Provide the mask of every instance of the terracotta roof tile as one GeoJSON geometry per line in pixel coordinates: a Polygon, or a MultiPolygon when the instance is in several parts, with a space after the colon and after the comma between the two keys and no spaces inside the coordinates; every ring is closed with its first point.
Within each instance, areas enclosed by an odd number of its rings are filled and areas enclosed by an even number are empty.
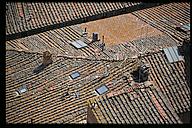
{"type": "MultiPolygon", "coordinates": [[[[57,57],[52,64],[45,68],[43,71],[38,74],[33,74],[33,69],[42,63],[42,54],[38,53],[30,53],[25,52],[11,51],[7,50],[6,56],[6,64],[7,62],[6,73],[6,118],[7,122],[13,122],[17,123],[22,122],[30,122],[31,117],[34,123],[43,123],[63,121],[67,123],[80,121],[86,119],[86,112],[79,115],[75,112],[79,110],[86,109],[86,105],[85,101],[90,98],[94,97],[93,89],[100,86],[101,82],[108,83],[113,75],[113,73],[117,75],[114,77],[121,77],[117,74],[121,74],[121,71],[111,65],[112,64],[112,62],[97,63],[96,61],[91,61],[82,59],[75,61],[80,63],[80,65],[76,66],[71,62],[75,62],[70,59],[65,59],[62,57],[57,57]],[[103,79],[98,82],[99,78],[89,79],[91,80],[85,80],[87,74],[91,74],[95,72],[99,69],[103,67],[103,64],[110,65],[109,71],[111,72],[110,76],[103,79]],[[26,85],[29,91],[19,97],[15,97],[15,90],[22,85],[26,85]],[[70,80],[69,76],[72,71],[80,71],[81,75],[81,79],[74,80],[70,80]],[[74,96],[75,90],[80,92],[80,96],[78,100],[74,96]],[[74,113],[76,113],[77,117],[70,117],[68,116],[74,113]],[[63,96],[66,92],[69,87],[69,95],[63,96]],[[74,85],[78,85],[76,84],[80,84],[79,88],[74,89],[74,85]],[[68,66],[64,70],[64,64],[68,66]],[[14,109],[18,107],[20,109],[14,109]]],[[[131,69],[131,67],[129,67],[135,63],[130,62],[130,64],[127,64],[127,71],[131,69]]]]}
{"type": "Polygon", "coordinates": [[[90,107],[92,111],[96,117],[98,123],[181,123],[178,116],[177,115],[167,101],[167,99],[162,95],[163,94],[156,89],[154,89],[146,88],[145,91],[140,91],[140,89],[137,93],[138,97],[132,100],[130,100],[128,93],[130,93],[131,92],[127,92],[111,97],[106,97],[106,95],[96,97],[88,101],[90,107]],[[92,102],[96,102],[97,106],[92,106],[92,102]]]}
{"type": "MultiPolygon", "coordinates": [[[[75,123],[86,122],[88,110],[87,105],[87,99],[90,107],[98,122],[103,123],[171,123],[182,123],[176,114],[190,111],[190,90],[186,79],[185,62],[181,61],[170,64],[167,60],[161,48],[180,45],[180,42],[176,42],[168,36],[163,34],[123,43],[110,48],[106,48],[104,52],[100,52],[99,41],[91,44],[90,38],[85,38],[85,40],[81,37],[83,32],[78,25],[63,27],[65,22],[100,14],[112,11],[134,6],[134,3],[127,2],[95,3],[13,3],[8,3],[6,14],[6,24],[10,24],[6,27],[7,35],[22,32],[27,32],[32,29],[42,28],[49,25],[61,23],[61,28],[48,31],[22,38],[6,41],[6,122],[11,123],[29,123],[33,120],[33,123],[75,123]],[[150,73],[149,80],[153,81],[153,86],[145,84],[134,84],[133,80],[128,79],[129,84],[124,80],[123,76],[130,77],[130,73],[137,67],[140,62],[137,58],[142,50],[142,57],[140,57],[150,64],[150,73]],[[42,52],[46,50],[50,51],[53,55],[53,63],[37,74],[32,71],[42,63],[42,52]],[[76,49],[70,45],[70,41],[81,40],[85,42],[89,46],[82,49],[76,49]],[[109,89],[108,93],[100,96],[96,96],[94,90],[104,83],[109,89]],[[27,91],[16,97],[15,90],[22,86],[27,86],[27,91]],[[80,77],[74,80],[70,79],[69,76],[74,70],[80,72],[80,77]],[[70,13],[70,9],[75,10],[70,13]],[[118,54],[120,59],[118,61],[118,54]]],[[[188,3],[172,3],[134,12],[134,14],[141,18],[145,16],[147,21],[153,19],[153,15],[157,21],[152,24],[163,29],[164,25],[161,18],[173,17],[166,12],[169,11],[174,14],[173,22],[187,22],[189,11],[189,7],[188,3]],[[162,17],[156,16],[155,11],[162,17]],[[170,10],[170,6],[173,6],[173,10],[170,10]],[[164,13],[159,12],[160,8],[164,13]],[[175,14],[176,10],[179,14],[175,14]]],[[[170,24],[167,27],[166,33],[172,34],[173,28],[170,24]]],[[[177,32],[176,37],[186,35],[181,32],[177,32]]]]}
{"type": "Polygon", "coordinates": [[[175,4],[174,2],[172,3],[164,4],[162,5],[150,8],[137,11],[133,12],[134,15],[150,24],[156,28],[174,37],[174,38],[182,41],[185,37],[189,36],[190,35],[180,31],[178,31],[175,29],[176,25],[181,23],[184,24],[189,23],[190,21],[190,4],[186,2],[185,3],[179,2],[181,3],[176,2],[175,4]]]}
{"type": "Polygon", "coordinates": [[[115,5],[119,5],[123,4],[119,2],[107,3],[102,2],[100,3],[94,2],[88,3],[82,2],[78,3],[74,2],[59,2],[55,3],[51,2],[44,3],[32,2],[25,3],[19,2],[11,2],[7,3],[6,18],[9,20],[6,20],[6,24],[7,28],[6,31],[6,35],[29,31],[30,30],[47,26],[61,23],[65,23],[65,22],[92,16],[97,15],[99,15],[108,12],[112,10],[119,10],[123,8],[128,8],[132,6],[136,6],[140,4],[138,2],[134,4],[136,5],[130,5],[125,7],[119,6],[115,7],[115,5]],[[88,6],[87,8],[85,5],[86,3],[88,6]],[[105,5],[104,9],[102,6],[105,5]]]}
{"type": "Polygon", "coordinates": [[[162,50],[160,52],[153,54],[147,57],[145,57],[146,61],[151,65],[151,79],[155,80],[157,84],[160,88],[164,95],[167,96],[170,101],[171,104],[177,113],[181,113],[187,110],[185,109],[191,106],[189,104],[190,102],[189,92],[190,93],[189,87],[186,80],[184,76],[185,72],[184,70],[184,66],[180,66],[184,64],[184,62],[183,61],[172,63],[174,64],[169,64],[168,60],[167,60],[165,55],[162,50]]]}

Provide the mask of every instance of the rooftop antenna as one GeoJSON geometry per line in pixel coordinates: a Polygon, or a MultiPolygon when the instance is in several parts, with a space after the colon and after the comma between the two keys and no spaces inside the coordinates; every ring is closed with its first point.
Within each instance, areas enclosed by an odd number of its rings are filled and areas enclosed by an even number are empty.
{"type": "Polygon", "coordinates": [[[105,67],[104,72],[104,77],[108,76],[109,74],[109,70],[108,72],[110,65],[104,64],[105,67]]]}
{"type": "Polygon", "coordinates": [[[87,30],[86,26],[85,29],[82,33],[82,41],[85,42],[85,38],[86,38],[88,34],[86,30],[87,30]]]}
{"type": "Polygon", "coordinates": [[[102,42],[101,47],[102,51],[104,51],[105,45],[104,40],[104,36],[102,36],[102,42]]]}
{"type": "Polygon", "coordinates": [[[104,36],[102,36],[102,43],[104,43],[104,36]]]}

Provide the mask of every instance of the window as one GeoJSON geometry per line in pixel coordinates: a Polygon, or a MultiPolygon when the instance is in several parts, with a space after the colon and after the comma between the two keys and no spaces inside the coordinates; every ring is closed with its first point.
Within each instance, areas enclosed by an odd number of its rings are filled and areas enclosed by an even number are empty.
{"type": "Polygon", "coordinates": [[[75,72],[73,73],[69,76],[73,79],[75,79],[79,77],[80,75],[80,73],[79,72],[75,72]]]}
{"type": "Polygon", "coordinates": [[[164,48],[164,50],[163,48],[165,55],[166,53],[167,60],[168,58],[169,63],[171,63],[183,60],[182,55],[181,57],[178,51],[178,47],[176,46],[173,47],[164,48]]]}
{"type": "Polygon", "coordinates": [[[100,95],[104,94],[105,93],[109,90],[107,86],[105,85],[100,86],[99,88],[95,89],[96,93],[100,95]]]}
{"type": "Polygon", "coordinates": [[[27,91],[27,89],[26,85],[19,87],[17,91],[16,89],[16,94],[18,95],[27,91]]]}
{"type": "Polygon", "coordinates": [[[71,43],[74,47],[78,49],[81,48],[86,47],[88,45],[86,44],[82,41],[80,40],[78,40],[76,41],[71,42],[71,43]]]}

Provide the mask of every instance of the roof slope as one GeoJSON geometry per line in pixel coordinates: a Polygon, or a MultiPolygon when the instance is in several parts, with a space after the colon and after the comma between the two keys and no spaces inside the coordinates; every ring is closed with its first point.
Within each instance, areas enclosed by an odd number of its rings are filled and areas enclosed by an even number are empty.
{"type": "Polygon", "coordinates": [[[137,53],[133,55],[139,55],[141,52],[143,55],[146,54],[156,52],[162,49],[167,47],[176,46],[180,45],[181,44],[177,42],[168,36],[164,34],[161,35],[157,35],[149,37],[141,38],[136,40],[130,41],[125,42],[118,45],[115,45],[111,47],[109,47],[115,51],[119,51],[121,54],[125,54],[127,50],[131,50],[130,49],[135,51],[137,53]]]}
{"type": "MultiPolygon", "coordinates": [[[[53,30],[48,31],[34,35],[33,35],[26,37],[8,41],[6,41],[6,50],[15,50],[33,52],[37,52],[41,53],[46,50],[49,50],[52,54],[59,55],[57,54],[65,55],[73,57],[91,58],[96,60],[103,59],[113,60],[117,60],[117,55],[111,52],[110,53],[110,49],[106,48],[102,53],[100,45],[103,42],[99,41],[98,41],[91,43],[92,39],[91,39],[87,37],[83,38],[82,36],[83,30],[78,27],[78,25],[72,25],[74,26],[69,26],[53,30]],[[88,46],[84,48],[78,49],[74,48],[70,43],[78,40],[80,40],[88,44],[88,46]]],[[[127,49],[128,53],[127,51],[129,57],[134,56],[137,54],[134,50],[127,49]]]]}
{"type": "Polygon", "coordinates": [[[176,25],[181,24],[179,23],[186,24],[190,23],[190,3],[176,2],[177,3],[172,2],[174,3],[164,4],[163,5],[150,8],[137,11],[131,13],[133,14],[142,20],[148,23],[158,29],[168,34],[181,41],[188,36],[190,35],[181,31],[177,31],[176,29],[176,25]]]}
{"type": "Polygon", "coordinates": [[[104,35],[105,37],[105,41],[107,46],[118,44],[123,43],[121,42],[136,40],[143,37],[148,36],[148,37],[160,34],[162,34],[162,32],[146,23],[130,13],[120,15],[111,17],[98,20],[91,21],[80,24],[80,26],[83,30],[86,27],[88,31],[89,31],[88,36],[92,36],[93,31],[94,32],[98,32],[100,36],[101,35],[104,35]]]}
{"type": "Polygon", "coordinates": [[[85,84],[89,81],[82,80],[93,72],[101,68],[103,64],[97,64],[96,62],[86,61],[75,61],[72,59],[67,59],[62,57],[58,58],[50,65],[38,74],[34,74],[33,71],[36,67],[40,65],[42,56],[36,53],[30,53],[11,51],[7,51],[6,64],[6,121],[9,123],[31,123],[31,119],[33,123],[62,123],[60,122],[68,123],[73,121],[77,122],[83,120],[83,118],[86,118],[86,106],[84,101],[88,98],[94,95],[91,93],[92,87],[85,84]],[[26,85],[29,91],[25,93],[18,97],[15,97],[14,93],[17,88],[23,85],[26,85]],[[69,76],[72,72],[78,70],[81,75],[80,79],[70,80],[69,76]],[[80,98],[78,99],[75,98],[75,91],[80,91],[80,98]],[[68,89],[70,95],[64,96],[68,89]],[[73,117],[76,112],[76,118],[72,117],[71,118],[71,114],[73,117]]]}
{"type": "MultiPolygon", "coordinates": [[[[73,41],[79,40],[83,40],[84,41],[82,37],[82,30],[81,30],[76,26],[68,26],[70,27],[65,27],[58,29],[48,31],[34,35],[33,35],[26,37],[8,41],[6,41],[6,49],[10,50],[12,49],[25,51],[40,52],[47,50],[55,54],[60,54],[79,55],[83,54],[85,56],[94,54],[91,48],[84,48],[80,50],[76,50],[70,43],[73,41]]],[[[85,43],[89,43],[91,42],[87,39],[86,38],[85,43]]]]}
{"type": "Polygon", "coordinates": [[[190,111],[190,99],[191,101],[190,94],[191,93],[190,90],[189,86],[187,83],[185,67],[185,62],[183,61],[175,62],[170,64],[167,59],[165,53],[162,51],[160,51],[145,57],[143,58],[151,65],[151,69],[150,78],[154,81],[156,81],[157,85],[166,97],[167,97],[175,111],[178,113],[182,113],[188,111],[190,111]]]}
{"type": "Polygon", "coordinates": [[[41,28],[47,29],[46,26],[51,26],[54,28],[52,25],[61,24],[61,26],[66,26],[65,22],[66,23],[72,23],[76,20],[78,20],[82,21],[87,20],[84,18],[101,15],[100,17],[106,13],[132,7],[140,4],[139,3],[125,2],[72,2],[44,2],[46,3],[40,2],[25,2],[27,3],[21,2],[9,2],[7,3],[6,4],[6,35],[9,35],[36,29],[41,28]]]}
{"type": "MultiPolygon", "coordinates": [[[[87,99],[95,97],[94,89],[98,87],[103,83],[107,83],[115,79],[120,80],[122,73],[132,70],[132,67],[137,63],[133,60],[126,64],[125,69],[127,70],[119,70],[119,68],[114,66],[116,62],[98,61],[91,61],[83,59],[68,59],[64,57],[53,57],[53,63],[47,67],[41,72],[37,74],[34,74],[33,71],[36,67],[40,65],[42,61],[42,54],[36,53],[30,53],[14,51],[8,51],[7,49],[6,54],[6,121],[9,123],[31,123],[29,122],[38,123],[77,123],[86,119],[87,103],[86,104],[87,99]],[[24,93],[17,97],[15,93],[16,89],[23,85],[27,86],[28,90],[26,93],[24,93]],[[77,71],[80,73],[80,77],[76,79],[72,80],[68,77],[73,71],[77,71]],[[109,72],[109,77],[102,77],[106,72],[106,65],[109,65],[107,72],[109,72]],[[79,98],[74,98],[78,91],[80,95],[79,98]],[[67,92],[68,89],[69,95],[64,96],[67,92]]],[[[114,86],[110,88],[111,90],[120,89],[124,86],[114,86]]]]}
{"type": "MultiPolygon", "coordinates": [[[[77,123],[86,119],[87,115],[87,105],[86,101],[91,98],[95,97],[94,89],[105,83],[111,92],[121,90],[126,87],[128,87],[127,83],[123,81],[122,76],[130,76],[129,73],[133,71],[138,64],[137,59],[130,59],[120,62],[101,61],[84,59],[67,58],[62,56],[54,57],[53,63],[38,74],[34,74],[32,71],[42,62],[42,54],[36,53],[30,53],[6,50],[6,121],[10,123],[29,123],[32,119],[34,123],[77,123]],[[15,90],[23,85],[26,85],[29,91],[16,98],[15,90]],[[80,78],[72,80],[68,77],[73,71],[78,71],[80,74],[80,78]],[[64,96],[67,92],[68,88],[71,95],[64,96]],[[79,92],[80,96],[79,98],[74,96],[79,92]],[[106,72],[109,73],[107,77],[103,77],[106,72]]],[[[158,52],[144,58],[151,64],[151,72],[150,79],[157,83],[155,86],[159,87],[162,94],[157,94],[161,96],[163,95],[167,98],[171,108],[178,113],[188,111],[190,107],[190,91],[188,86],[185,81],[182,66],[177,67],[184,62],[175,63],[168,65],[164,56],[156,60],[152,56],[163,55],[158,52]],[[169,74],[168,78],[166,73],[162,74],[167,68],[171,68],[175,65],[177,69],[175,74],[169,74]],[[162,75],[162,77],[157,77],[158,73],[162,75]],[[176,82],[172,81],[173,78],[176,82]],[[160,68],[160,70],[156,70],[160,68]]],[[[149,119],[148,121],[154,123],[165,122],[158,117],[157,121],[149,119]]],[[[168,117],[168,123],[174,122],[173,123],[179,122],[176,118],[174,119],[168,117]]]]}
{"type": "MultiPolygon", "coordinates": [[[[186,76],[185,61],[182,61],[169,64],[161,48],[172,46],[178,46],[182,42],[176,42],[166,35],[159,35],[129,42],[109,48],[107,48],[102,52],[100,46],[101,42],[99,41],[92,43],[90,39],[82,39],[82,31],[77,25],[65,27],[65,24],[62,24],[59,29],[52,30],[22,38],[6,41],[6,123],[77,123],[84,122],[87,118],[87,100],[92,98],[96,97],[100,113],[101,122],[132,123],[181,123],[176,113],[182,113],[190,110],[190,90],[186,80],[186,76]],[[154,82],[155,89],[150,88],[146,89],[141,89],[137,91],[139,98],[134,99],[135,91],[131,97],[128,93],[124,93],[117,96],[108,97],[111,92],[118,92],[130,86],[123,80],[123,76],[130,76],[130,74],[138,65],[141,52],[143,55],[140,57],[151,65],[150,80],[154,82]],[[32,71],[42,63],[42,52],[49,50],[53,55],[53,63],[37,74],[32,71]],[[99,97],[96,96],[94,90],[104,83],[108,87],[110,92],[106,95],[99,97]],[[81,40],[90,45],[81,49],[76,49],[70,45],[70,41],[81,40]],[[120,107],[110,104],[109,112],[114,108],[114,113],[118,112],[117,116],[108,114],[104,110],[109,106],[102,106],[103,99],[108,103],[112,102],[120,107]],[[22,86],[27,86],[27,92],[17,96],[15,91],[22,86]],[[77,70],[81,76],[73,80],[69,76],[77,70]],[[126,107],[124,103],[130,103],[126,107]],[[150,106],[152,109],[145,108],[150,106]]],[[[77,19],[104,13],[102,9],[109,9],[105,11],[108,12],[132,6],[134,4],[113,2],[111,3],[66,3],[8,3],[6,15],[6,25],[7,35],[23,32],[27,34],[30,30],[39,29],[44,29],[45,26],[49,26],[77,19]],[[69,13],[69,8],[76,11],[69,13]],[[89,4],[88,7],[83,5],[89,4]]],[[[164,5],[158,7],[166,12],[173,5],[173,12],[178,11],[178,18],[172,17],[176,22],[188,23],[189,5],[186,3],[173,3],[164,5]]],[[[187,34],[180,32],[172,33],[174,27],[170,24],[166,29],[161,23],[165,19],[151,18],[151,13],[155,12],[160,13],[158,9],[152,8],[150,9],[156,9],[145,13],[149,9],[143,10],[144,14],[139,11],[135,12],[135,15],[139,14],[141,17],[145,16],[149,20],[157,20],[154,26],[159,24],[160,28],[165,29],[165,33],[175,35],[179,38],[187,34]]],[[[168,13],[158,14],[167,20],[171,17],[168,13]]]]}
{"type": "Polygon", "coordinates": [[[167,100],[160,91],[152,86],[147,86],[144,82],[144,84],[145,85],[140,88],[134,89],[131,91],[127,91],[131,89],[129,88],[135,88],[132,86],[127,88],[123,93],[115,95],[116,96],[109,96],[108,94],[101,96],[96,97],[88,101],[90,107],[98,123],[118,123],[116,124],[125,123],[137,124],[146,123],[152,124],[167,123],[181,123],[181,122],[178,116],[175,112],[170,105],[167,100]]]}

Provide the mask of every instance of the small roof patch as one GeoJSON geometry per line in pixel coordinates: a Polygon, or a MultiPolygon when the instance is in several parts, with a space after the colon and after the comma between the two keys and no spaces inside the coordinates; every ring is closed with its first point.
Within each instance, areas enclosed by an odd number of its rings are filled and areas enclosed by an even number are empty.
{"type": "Polygon", "coordinates": [[[86,47],[88,45],[86,44],[82,41],[81,40],[77,40],[70,43],[74,46],[74,47],[78,49],[81,48],[86,47]]]}

